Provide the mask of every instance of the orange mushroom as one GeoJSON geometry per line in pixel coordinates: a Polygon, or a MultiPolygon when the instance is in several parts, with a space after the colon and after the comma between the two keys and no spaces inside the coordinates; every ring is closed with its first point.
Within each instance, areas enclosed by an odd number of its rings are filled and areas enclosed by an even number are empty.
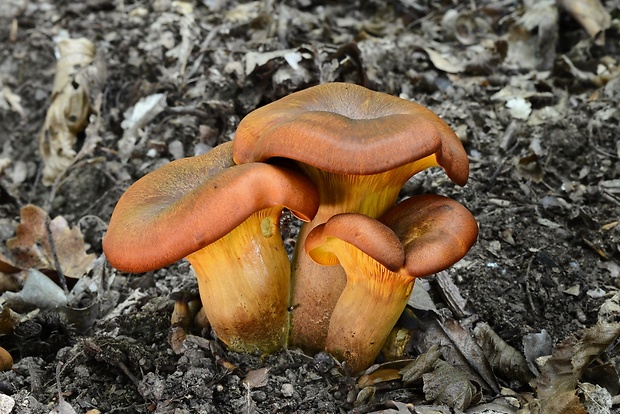
{"type": "Polygon", "coordinates": [[[290,263],[279,232],[279,221],[282,209],[286,207],[302,220],[309,221],[318,210],[318,194],[310,181],[300,174],[282,167],[259,163],[236,166],[232,160],[231,144],[225,144],[204,155],[171,162],[138,180],[121,197],[112,215],[103,244],[104,252],[112,265],[122,271],[143,272],[163,267],[186,257],[197,275],[199,290],[205,312],[215,333],[233,350],[247,352],[273,352],[286,343],[288,332],[288,309],[290,289],[290,263]]]}
{"type": "Polygon", "coordinates": [[[411,198],[396,205],[378,220],[360,214],[350,213],[338,214],[313,229],[306,239],[305,250],[313,260],[323,265],[333,265],[340,263],[346,272],[347,280],[346,286],[336,304],[330,320],[325,349],[348,364],[352,372],[356,373],[370,366],[380,351],[389,334],[405,307],[412,289],[415,278],[426,276],[446,268],[462,258],[475,242],[478,232],[476,221],[470,212],[456,201],[438,195],[424,195],[411,198]]]}
{"type": "MultiPolygon", "coordinates": [[[[393,205],[403,184],[414,174],[429,167],[441,165],[452,180],[461,185],[466,183],[468,176],[468,159],[460,141],[449,126],[429,109],[412,102],[352,84],[332,83],[313,87],[290,95],[256,110],[246,116],[240,123],[234,138],[233,157],[237,164],[264,161],[276,157],[288,158],[296,161],[318,188],[320,196],[320,207],[314,219],[302,229],[298,238],[298,246],[303,246],[306,235],[317,225],[323,223],[335,214],[349,212],[360,213],[377,218],[393,205]]],[[[331,313],[346,282],[344,272],[338,266],[327,269],[314,263],[298,249],[294,258],[293,269],[292,317],[291,342],[312,351],[321,350],[324,345],[331,313]]]]}

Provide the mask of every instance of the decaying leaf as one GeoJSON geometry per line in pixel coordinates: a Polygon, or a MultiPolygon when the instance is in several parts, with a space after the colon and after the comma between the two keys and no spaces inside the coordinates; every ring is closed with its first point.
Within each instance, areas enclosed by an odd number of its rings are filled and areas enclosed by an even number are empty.
{"type": "Polygon", "coordinates": [[[536,360],[541,357],[547,356],[552,353],[553,345],[553,340],[547,331],[544,329],[537,333],[531,333],[524,336],[522,340],[524,356],[530,369],[535,375],[539,374],[538,368],[536,365],[536,360]]]}
{"type": "Polygon", "coordinates": [[[430,311],[436,314],[439,313],[433,301],[428,292],[430,288],[427,280],[419,278],[415,280],[413,289],[410,296],[408,300],[408,306],[409,306],[415,309],[426,311],[430,311]]]}
{"type": "Polygon", "coordinates": [[[491,327],[486,323],[479,323],[474,330],[474,335],[476,340],[481,347],[495,372],[499,373],[502,377],[510,379],[516,379],[525,384],[526,384],[532,379],[533,375],[529,369],[526,361],[523,355],[514,348],[509,345],[493,331],[491,327]]]}
{"type": "Polygon", "coordinates": [[[4,306],[0,314],[0,335],[5,335],[11,333],[16,325],[17,321],[13,311],[8,306],[4,306]]]}
{"type": "Polygon", "coordinates": [[[406,386],[411,386],[420,380],[423,374],[431,371],[435,365],[441,354],[439,346],[435,345],[419,356],[412,362],[400,371],[403,381],[406,386]]]}
{"type": "Polygon", "coordinates": [[[541,374],[530,383],[536,392],[538,399],[536,406],[541,406],[537,412],[530,403],[531,413],[586,413],[578,398],[575,394],[577,389],[578,382],[588,365],[606,349],[620,334],[620,323],[599,323],[584,330],[582,337],[572,336],[557,344],[552,355],[541,369],[541,374]]]}
{"type": "Polygon", "coordinates": [[[269,376],[268,374],[270,369],[269,367],[265,367],[249,371],[246,375],[244,379],[242,380],[242,384],[249,389],[251,389],[263,387],[267,384],[269,376]]]}
{"type": "Polygon", "coordinates": [[[396,380],[401,380],[401,375],[398,369],[392,368],[383,368],[375,371],[369,374],[364,374],[358,379],[357,384],[359,388],[363,388],[371,386],[384,382],[396,380]]]}
{"type": "Polygon", "coordinates": [[[589,414],[603,414],[610,413],[613,403],[612,395],[606,389],[596,384],[584,383],[579,384],[578,394],[583,404],[584,407],[589,414]]]}
{"type": "Polygon", "coordinates": [[[611,26],[611,15],[604,7],[599,0],[560,0],[559,4],[576,19],[587,32],[591,38],[595,39],[595,43],[601,46],[605,44],[605,38],[604,31],[611,26]]]}
{"type": "Polygon", "coordinates": [[[524,2],[524,12],[511,27],[507,40],[509,45],[508,50],[508,60],[521,68],[547,70],[552,69],[556,54],[556,47],[558,35],[559,16],[555,0],[530,0],[524,2]]]}
{"type": "Polygon", "coordinates": [[[587,414],[587,412],[580,402],[578,397],[572,392],[563,392],[545,400],[536,400],[528,404],[519,411],[518,414],[587,414]]]}
{"type": "Polygon", "coordinates": [[[447,305],[453,314],[458,319],[464,318],[471,315],[470,307],[466,299],[462,296],[458,287],[457,287],[449,273],[445,271],[441,271],[436,274],[436,279],[438,288],[441,295],[444,299],[447,305]]]}
{"type": "Polygon", "coordinates": [[[422,49],[426,52],[429,58],[433,64],[436,68],[443,71],[447,73],[459,73],[465,71],[465,65],[454,56],[447,54],[443,54],[429,47],[423,47],[422,49]]]}
{"type": "Polygon", "coordinates": [[[46,212],[38,206],[28,205],[21,209],[21,222],[17,227],[15,238],[7,240],[6,245],[8,249],[7,257],[0,259],[7,262],[10,266],[21,269],[58,270],[56,268],[53,247],[55,248],[57,258],[63,274],[73,278],[79,278],[91,270],[96,255],[85,253],[89,246],[84,241],[80,229],[76,227],[70,228],[66,220],[60,215],[50,221],[46,212]],[[50,234],[53,241],[54,246],[50,244],[50,234]]]}
{"type": "Polygon", "coordinates": [[[474,340],[469,329],[462,326],[455,320],[451,319],[446,319],[441,326],[445,333],[456,347],[467,363],[469,368],[479,375],[483,386],[498,393],[500,388],[492,368],[483,351],[480,347],[474,340]]]}
{"type": "Polygon", "coordinates": [[[599,309],[598,314],[598,323],[609,323],[620,322],[620,292],[616,292],[612,297],[608,299],[603,303],[599,309]]]}
{"type": "Polygon", "coordinates": [[[21,97],[17,94],[13,93],[11,89],[5,86],[3,88],[0,82],[0,108],[3,106],[1,101],[6,101],[12,110],[18,113],[21,117],[23,122],[26,123],[28,119],[25,111],[21,103],[21,97]]]}
{"type": "Polygon", "coordinates": [[[118,142],[119,154],[122,160],[127,161],[134,150],[138,141],[139,131],[149,123],[167,107],[167,95],[164,93],[157,93],[142,98],[132,107],[126,110],[124,114],[124,119],[121,124],[124,131],[123,136],[118,142]]]}
{"type": "Polygon", "coordinates": [[[532,154],[525,157],[519,158],[516,162],[517,166],[517,170],[521,176],[527,179],[531,179],[533,182],[538,183],[542,182],[544,174],[543,168],[540,162],[539,158],[536,154],[532,154]]]}
{"type": "Polygon", "coordinates": [[[457,9],[449,9],[442,18],[441,24],[442,30],[445,38],[450,39],[455,39],[464,45],[472,45],[479,42],[480,38],[493,31],[489,16],[482,13],[479,10],[467,12],[458,11],[457,9]]]}
{"type": "Polygon", "coordinates": [[[427,401],[432,401],[439,404],[445,404],[453,408],[460,410],[464,410],[473,402],[475,403],[480,397],[479,391],[469,380],[465,373],[442,360],[438,360],[435,364],[433,371],[423,375],[424,384],[423,389],[424,394],[427,401]]]}
{"type": "Polygon", "coordinates": [[[577,344],[572,360],[572,364],[574,369],[574,373],[580,378],[584,371],[592,361],[598,357],[620,334],[620,323],[611,323],[609,324],[597,324],[585,330],[585,334],[577,344]]]}
{"type": "Polygon", "coordinates": [[[95,53],[95,45],[86,38],[72,39],[65,38],[58,42],[59,59],[57,64],[51,97],[51,102],[47,112],[45,122],[39,135],[39,149],[44,162],[42,180],[45,185],[52,185],[57,177],[63,174],[73,162],[76,155],[75,145],[77,140],[77,136],[86,126],[90,111],[89,95],[94,83],[101,82],[99,75],[93,65],[95,53]]]}
{"type": "Polygon", "coordinates": [[[386,361],[393,361],[404,358],[406,355],[409,343],[413,334],[413,330],[406,328],[407,327],[396,326],[391,331],[382,348],[381,353],[386,361]]]}
{"type": "Polygon", "coordinates": [[[2,301],[11,307],[20,310],[26,308],[28,309],[35,308],[47,310],[55,310],[64,309],[67,304],[67,298],[63,290],[57,284],[44,274],[35,269],[29,269],[22,289],[18,292],[6,292],[1,296],[2,301]]]}
{"type": "Polygon", "coordinates": [[[412,342],[413,348],[424,352],[436,344],[440,346],[442,358],[450,364],[459,367],[474,382],[481,385],[484,389],[495,392],[499,392],[500,387],[489,363],[480,347],[474,340],[470,331],[453,319],[439,320],[435,317],[427,317],[420,318],[424,331],[424,335],[413,335],[412,342]]]}

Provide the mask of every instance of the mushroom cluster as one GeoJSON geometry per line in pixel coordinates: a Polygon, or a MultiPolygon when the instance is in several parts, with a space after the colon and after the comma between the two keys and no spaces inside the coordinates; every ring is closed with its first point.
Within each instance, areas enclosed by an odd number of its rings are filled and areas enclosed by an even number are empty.
{"type": "Polygon", "coordinates": [[[104,250],[110,263],[120,271],[141,272],[157,269],[186,257],[196,272],[204,310],[217,336],[232,350],[271,352],[288,344],[298,346],[309,352],[327,350],[348,364],[354,373],[371,365],[405,306],[415,279],[449,267],[464,256],[477,238],[478,227],[471,213],[457,202],[437,195],[416,196],[396,204],[400,189],[411,176],[427,168],[439,165],[456,184],[464,185],[468,177],[468,158],[459,140],[450,127],[433,112],[418,104],[351,84],[330,83],[299,91],[254,111],[241,120],[232,143],[223,144],[204,155],[171,162],[134,183],[118,201],[104,240],[104,250]],[[288,259],[279,231],[279,218],[284,207],[305,222],[300,231],[292,263],[288,259]]]}

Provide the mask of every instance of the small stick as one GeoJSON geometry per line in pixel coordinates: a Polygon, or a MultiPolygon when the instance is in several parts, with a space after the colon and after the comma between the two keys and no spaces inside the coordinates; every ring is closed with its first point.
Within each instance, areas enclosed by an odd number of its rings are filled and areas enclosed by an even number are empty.
{"type": "Polygon", "coordinates": [[[46,218],[46,224],[48,239],[50,246],[54,262],[55,267],[58,275],[60,285],[67,296],[69,293],[65,276],[62,270],[58,256],[56,247],[52,236],[51,227],[50,229],[51,220],[48,215],[46,218]]]}

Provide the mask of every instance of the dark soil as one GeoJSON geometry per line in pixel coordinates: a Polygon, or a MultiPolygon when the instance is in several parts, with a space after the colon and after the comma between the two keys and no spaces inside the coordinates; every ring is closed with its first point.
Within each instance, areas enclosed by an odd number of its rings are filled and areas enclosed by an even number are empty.
{"type": "MultiPolygon", "coordinates": [[[[487,322],[501,338],[522,352],[524,335],[546,331],[554,343],[597,323],[600,306],[618,291],[620,271],[620,98],[619,2],[603,2],[614,18],[603,45],[597,45],[568,13],[560,9],[556,48],[538,48],[538,69],[526,66],[520,55],[503,52],[514,45],[508,36],[525,10],[520,2],[379,1],[315,2],[310,0],[268,1],[240,4],[235,0],[206,0],[182,3],[193,10],[183,16],[176,1],[139,2],[115,0],[62,1],[3,0],[0,10],[0,116],[0,178],[0,232],[3,240],[13,237],[22,206],[31,203],[45,208],[52,218],[60,215],[82,231],[92,253],[100,258],[102,236],[117,199],[133,181],[172,159],[195,155],[232,138],[240,119],[256,108],[295,91],[326,81],[352,82],[424,104],[446,120],[458,133],[470,158],[471,176],[465,188],[454,186],[439,168],[412,177],[401,194],[439,193],[454,198],[470,209],[480,224],[479,241],[465,258],[446,272],[467,302],[468,321],[487,322]],[[97,64],[105,74],[96,147],[69,169],[64,180],[51,187],[42,185],[38,138],[49,103],[56,62],[53,37],[63,34],[90,39],[97,47],[97,64]],[[142,128],[136,146],[125,156],[117,145],[123,134],[123,114],[145,96],[163,92],[168,107],[142,128]],[[478,25],[471,29],[471,43],[449,36],[448,11],[456,11],[478,25]],[[525,119],[510,111],[505,101],[523,96],[533,112],[525,119]],[[290,49],[300,60],[294,70],[282,53],[266,58],[264,53],[290,49]],[[434,62],[423,47],[439,50],[457,61],[434,62]],[[22,113],[7,97],[19,96],[22,113]]],[[[262,358],[228,352],[206,332],[194,331],[178,353],[171,346],[170,316],[174,305],[173,291],[195,292],[196,283],[187,262],[144,275],[124,275],[98,261],[93,272],[99,272],[107,287],[96,294],[97,311],[84,312],[84,326],[73,326],[55,311],[38,311],[0,338],[0,344],[14,356],[14,369],[0,374],[0,391],[15,400],[14,413],[72,412],[58,402],[56,370],[64,399],[77,412],[235,413],[323,413],[415,410],[392,403],[425,404],[422,388],[388,381],[377,386],[372,397],[362,398],[356,382],[327,355],[308,356],[295,349],[262,358]],[[248,371],[269,367],[264,384],[246,379],[248,371]]],[[[441,312],[449,312],[440,286],[430,277],[430,292],[441,312]]],[[[499,380],[504,387],[527,393],[528,384],[499,380]]],[[[543,45],[553,40],[542,32],[531,31],[543,45]]],[[[485,401],[493,399],[493,393],[485,390],[485,401]]]]}

